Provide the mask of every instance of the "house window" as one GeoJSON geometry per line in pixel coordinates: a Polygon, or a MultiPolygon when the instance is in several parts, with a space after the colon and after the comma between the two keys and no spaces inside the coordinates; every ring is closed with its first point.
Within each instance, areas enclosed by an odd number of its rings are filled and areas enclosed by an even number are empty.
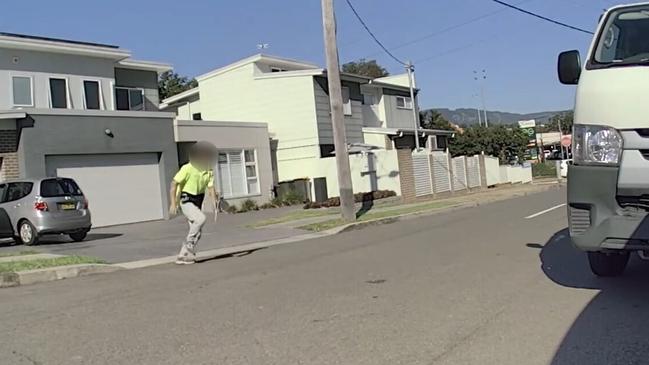
{"type": "Polygon", "coordinates": [[[334,156],[335,147],[334,144],[320,144],[320,154],[321,158],[335,157],[334,156]]]}
{"type": "Polygon", "coordinates": [[[437,148],[442,150],[446,150],[447,146],[447,137],[445,136],[436,136],[436,140],[437,148]]]}
{"type": "Polygon", "coordinates": [[[342,91],[343,107],[344,115],[351,116],[352,114],[352,108],[349,88],[343,86],[342,91]]]}
{"type": "Polygon", "coordinates": [[[142,89],[133,88],[115,87],[116,107],[117,110],[122,110],[141,111],[145,110],[144,105],[144,93],[142,89]]]}
{"type": "Polygon", "coordinates": [[[192,116],[192,120],[202,120],[202,116],[201,113],[193,113],[192,116]]]}
{"type": "Polygon", "coordinates": [[[219,152],[217,166],[220,191],[225,198],[242,197],[242,196],[255,195],[260,193],[260,188],[255,150],[239,150],[235,151],[219,152]]]}
{"type": "Polygon", "coordinates": [[[397,108],[408,109],[412,109],[413,107],[412,100],[410,97],[406,97],[398,96],[396,97],[397,107],[397,108]]]}
{"type": "Polygon", "coordinates": [[[85,108],[88,109],[98,110],[101,109],[101,94],[100,85],[99,81],[85,80],[83,82],[84,94],[85,108]]]}
{"type": "Polygon", "coordinates": [[[276,72],[284,72],[288,70],[277,67],[270,67],[271,72],[275,73],[276,72]]]}
{"type": "Polygon", "coordinates": [[[12,79],[13,105],[16,106],[33,106],[32,79],[31,77],[21,76],[13,76],[12,79]]]}
{"type": "Polygon", "coordinates": [[[50,104],[52,108],[68,108],[68,91],[67,80],[62,78],[49,78],[50,90],[50,104]]]}

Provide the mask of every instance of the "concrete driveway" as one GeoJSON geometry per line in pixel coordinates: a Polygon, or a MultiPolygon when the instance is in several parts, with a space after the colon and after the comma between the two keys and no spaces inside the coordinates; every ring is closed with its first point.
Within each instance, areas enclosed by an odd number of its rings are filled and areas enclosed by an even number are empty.
{"type": "MultiPolygon", "coordinates": [[[[111,263],[119,263],[175,255],[188,230],[186,219],[182,216],[178,216],[168,221],[158,221],[141,223],[103,228],[93,229],[85,241],[79,243],[71,242],[67,236],[56,236],[44,237],[37,246],[31,247],[13,245],[13,241],[5,241],[0,247],[0,252],[14,251],[32,249],[46,253],[93,256],[101,258],[111,263]]],[[[233,246],[255,242],[285,238],[298,235],[305,232],[286,226],[254,229],[244,227],[249,223],[264,219],[280,216],[302,207],[292,207],[266,210],[234,215],[223,213],[219,214],[218,222],[214,223],[212,214],[208,212],[208,218],[198,250],[205,250],[233,246]]]]}

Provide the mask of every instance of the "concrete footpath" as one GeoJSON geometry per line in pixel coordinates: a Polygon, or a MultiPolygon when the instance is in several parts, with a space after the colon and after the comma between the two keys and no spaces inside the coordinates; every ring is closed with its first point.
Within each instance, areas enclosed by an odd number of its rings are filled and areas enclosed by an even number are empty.
{"type": "MultiPolygon", "coordinates": [[[[111,264],[118,264],[125,268],[137,268],[167,263],[173,261],[187,228],[185,219],[181,216],[168,221],[151,222],[106,228],[93,230],[86,241],[79,243],[66,241],[64,237],[55,237],[43,241],[34,249],[43,253],[97,257],[111,264]]],[[[337,233],[350,227],[338,227],[327,231],[314,233],[296,228],[298,224],[281,224],[259,228],[250,228],[246,226],[257,221],[280,217],[293,212],[302,210],[300,207],[274,209],[234,215],[220,214],[217,224],[209,221],[206,225],[199,249],[201,259],[210,259],[214,257],[255,250],[266,247],[321,237],[337,233]]],[[[559,184],[551,182],[501,187],[468,194],[454,196],[446,199],[455,202],[451,208],[438,209],[432,212],[417,212],[417,216],[429,214],[439,214],[449,210],[478,205],[558,188],[559,184]]],[[[21,246],[0,246],[0,253],[25,249],[21,246]]],[[[398,219],[391,217],[380,221],[394,221],[398,219]]],[[[370,221],[361,223],[363,225],[378,223],[370,221]]],[[[409,214],[404,214],[406,219],[409,214]]]]}

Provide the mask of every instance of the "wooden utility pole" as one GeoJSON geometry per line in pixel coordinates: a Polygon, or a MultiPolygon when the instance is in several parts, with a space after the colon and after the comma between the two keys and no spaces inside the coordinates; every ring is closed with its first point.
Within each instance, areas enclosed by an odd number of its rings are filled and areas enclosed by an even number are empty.
{"type": "Polygon", "coordinates": [[[346,136],[344,120],[342,94],[338,53],[336,35],[336,27],[334,11],[333,0],[322,0],[322,11],[328,83],[335,151],[342,218],[347,221],[354,221],[356,218],[354,206],[354,198],[346,136]]]}

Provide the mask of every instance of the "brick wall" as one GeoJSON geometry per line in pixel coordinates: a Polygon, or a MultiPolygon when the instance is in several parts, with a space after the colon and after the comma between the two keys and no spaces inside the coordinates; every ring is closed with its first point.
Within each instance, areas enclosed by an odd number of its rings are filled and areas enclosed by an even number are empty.
{"type": "Polygon", "coordinates": [[[16,152],[17,148],[17,130],[0,130],[0,153],[16,152]]]}
{"type": "Polygon", "coordinates": [[[412,153],[410,149],[398,149],[397,152],[400,174],[400,182],[401,186],[402,198],[406,201],[412,201],[416,200],[416,195],[414,177],[412,157],[412,153]]]}
{"type": "Polygon", "coordinates": [[[0,153],[1,164],[0,165],[0,180],[14,179],[19,178],[19,173],[18,156],[16,152],[11,152],[7,153],[0,153]]]}
{"type": "Polygon", "coordinates": [[[17,130],[0,130],[0,157],[1,161],[0,166],[0,180],[14,179],[19,177],[19,170],[17,150],[17,130]]]}

